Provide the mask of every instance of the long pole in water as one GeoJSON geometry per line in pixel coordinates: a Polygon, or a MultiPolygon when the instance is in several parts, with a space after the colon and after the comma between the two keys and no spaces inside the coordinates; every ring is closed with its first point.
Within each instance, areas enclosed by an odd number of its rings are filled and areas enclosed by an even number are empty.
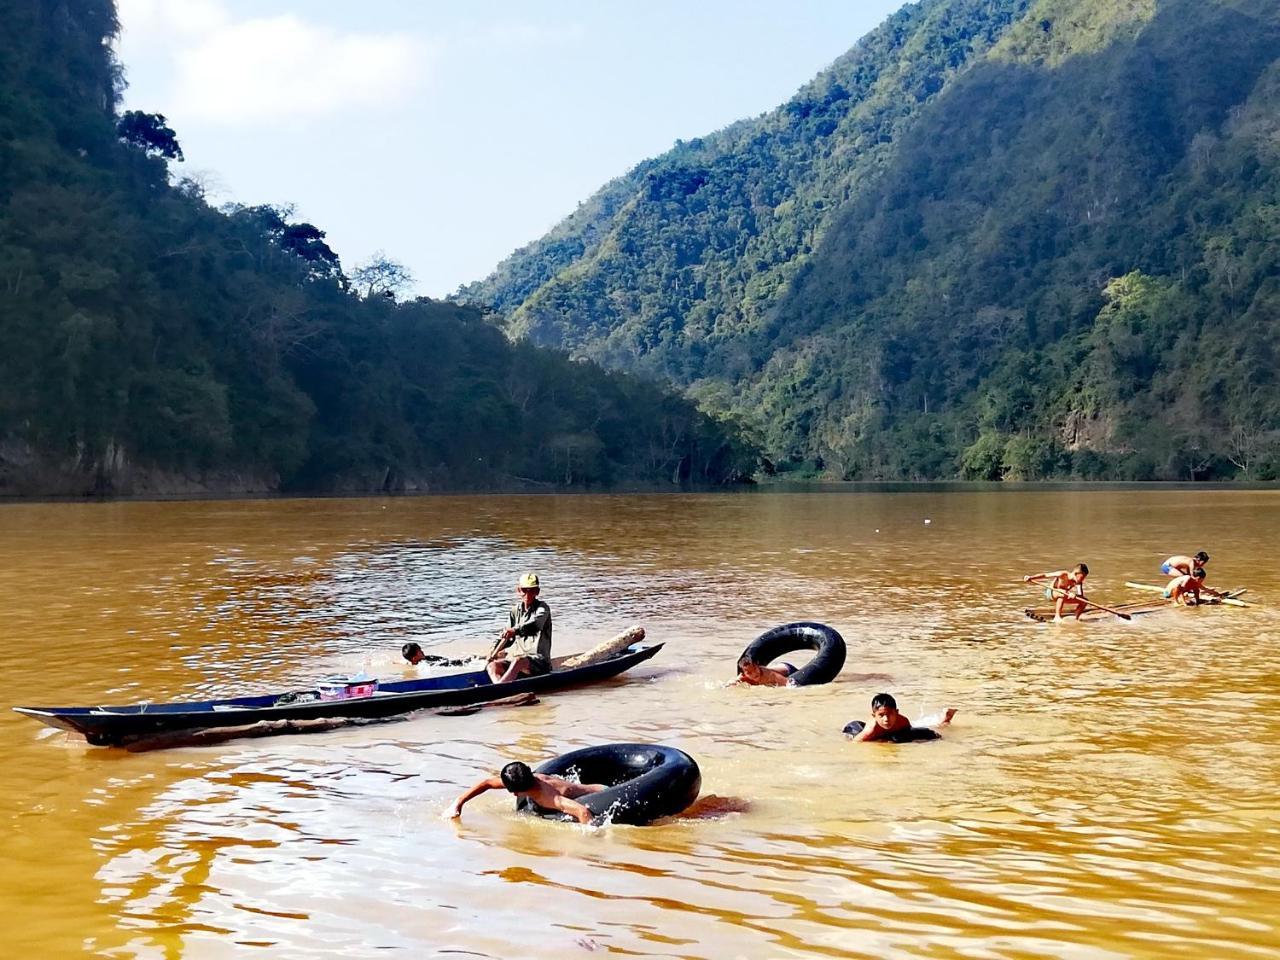
{"type": "MultiPolygon", "coordinates": [[[[1083,597],[1076,596],[1071,598],[1080,601],[1086,604],[1087,606],[1096,608],[1112,614],[1126,620],[1132,621],[1131,615],[1095,602],[1083,597]]],[[[1068,591],[1061,588],[1053,587],[1050,588],[1055,595],[1071,596],[1068,591]]]]}
{"type": "MultiPolygon", "coordinates": [[[[1125,585],[1134,589],[1150,591],[1163,593],[1165,588],[1157,584],[1151,584],[1136,582],[1126,581],[1125,585]]],[[[1244,607],[1249,607],[1248,603],[1233,596],[1226,594],[1216,594],[1217,599],[1223,604],[1244,607]]],[[[1243,590],[1231,592],[1245,592],[1243,590]]]]}

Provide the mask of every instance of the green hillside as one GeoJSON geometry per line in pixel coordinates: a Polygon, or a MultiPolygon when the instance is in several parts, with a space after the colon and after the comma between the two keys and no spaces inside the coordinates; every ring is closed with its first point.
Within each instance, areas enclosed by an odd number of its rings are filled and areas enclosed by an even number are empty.
{"type": "Polygon", "coordinates": [[[1271,478],[1280,470],[1280,394],[1276,383],[1280,292],[1280,4],[1265,0],[926,0],[903,8],[776,111],[677,147],[611,182],[546,237],[518,252],[459,297],[502,311],[511,334],[682,386],[708,410],[732,414],[750,427],[778,466],[850,478],[1271,478]]]}
{"type": "Polygon", "coordinates": [[[197,182],[176,176],[180,138],[156,115],[117,113],[123,75],[107,44],[118,28],[112,0],[3,0],[4,37],[0,39],[0,494],[452,489],[728,481],[754,469],[754,451],[684,398],[641,380],[507,339],[472,308],[424,300],[398,304],[375,278],[346,274],[319,229],[273,207],[212,209],[197,182]]]}

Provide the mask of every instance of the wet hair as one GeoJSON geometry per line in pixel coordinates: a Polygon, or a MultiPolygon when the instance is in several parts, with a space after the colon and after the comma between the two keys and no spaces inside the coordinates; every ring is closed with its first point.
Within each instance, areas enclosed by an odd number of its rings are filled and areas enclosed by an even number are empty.
{"type": "Polygon", "coordinates": [[[401,649],[402,656],[406,661],[413,662],[416,657],[424,656],[423,651],[419,644],[411,642],[403,645],[401,649]]]}
{"type": "Polygon", "coordinates": [[[753,665],[760,666],[748,655],[744,654],[739,659],[737,663],[737,670],[740,675],[743,671],[745,665],[753,665]]]}
{"type": "Polygon", "coordinates": [[[1197,566],[1192,569],[1192,578],[1199,580],[1203,580],[1205,577],[1205,570],[1201,567],[1197,566]]]}
{"type": "Polygon", "coordinates": [[[529,790],[536,784],[531,769],[523,762],[511,762],[504,766],[499,774],[505,788],[510,792],[515,793],[529,790]]]}
{"type": "Polygon", "coordinates": [[[896,699],[890,694],[886,693],[879,693],[873,697],[871,704],[872,712],[882,707],[897,709],[896,699]]]}
{"type": "Polygon", "coordinates": [[[1073,572],[1078,572],[1086,576],[1090,575],[1088,567],[1085,563],[1078,563],[1075,568],[1073,572]]]}
{"type": "Polygon", "coordinates": [[[1200,551],[1193,558],[1197,565],[1202,566],[1209,561],[1210,557],[1206,552],[1200,551]]]}

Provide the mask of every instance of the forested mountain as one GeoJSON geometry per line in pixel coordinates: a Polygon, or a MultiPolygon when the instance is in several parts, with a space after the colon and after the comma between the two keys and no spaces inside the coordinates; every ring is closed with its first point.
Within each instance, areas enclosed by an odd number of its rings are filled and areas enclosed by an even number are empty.
{"type": "Polygon", "coordinates": [[[648,159],[602,189],[544,238],[519,251],[459,297],[501,311],[510,334],[681,385],[708,409],[730,413],[748,425],[780,467],[849,478],[1274,478],[1280,467],[1280,4],[1272,0],[924,0],[904,7],[780,108],[648,159]]]}
{"type": "Polygon", "coordinates": [[[171,180],[170,163],[182,157],[177,135],[157,114],[117,114],[123,74],[108,45],[118,28],[113,0],[2,0],[0,48],[0,493],[455,489],[684,481],[722,482],[754,470],[755,454],[690,402],[651,383],[507,339],[472,308],[423,300],[398,305],[390,294],[395,271],[346,274],[318,227],[291,221],[288,208],[210,208],[197,181],[171,180]]]}

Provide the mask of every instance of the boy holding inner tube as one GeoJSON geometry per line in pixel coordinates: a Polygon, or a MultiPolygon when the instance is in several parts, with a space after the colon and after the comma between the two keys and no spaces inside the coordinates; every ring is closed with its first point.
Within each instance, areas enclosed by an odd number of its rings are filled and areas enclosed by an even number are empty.
{"type": "Polygon", "coordinates": [[[797,668],[790,663],[782,662],[779,667],[774,667],[762,665],[753,660],[749,655],[744,654],[737,663],[738,675],[734,683],[749,685],[778,686],[785,686],[789,684],[789,678],[795,673],[797,668]]]}
{"type": "MultiPolygon", "coordinates": [[[[864,726],[861,731],[851,736],[852,742],[869,742],[891,740],[894,736],[912,730],[912,722],[898,711],[895,698],[887,693],[881,693],[873,697],[871,704],[872,721],[864,726]]],[[[939,726],[949,724],[956,712],[956,708],[948,708],[939,726]]]]}
{"type": "Polygon", "coordinates": [[[450,818],[460,818],[464,804],[487,790],[504,788],[517,797],[526,797],[536,806],[545,811],[556,811],[567,814],[583,824],[592,823],[593,815],[589,809],[573,798],[607,789],[603,784],[579,784],[557,777],[534,772],[523,762],[512,762],[504,766],[498,776],[486,778],[476,783],[457,799],[450,810],[450,818]]]}

